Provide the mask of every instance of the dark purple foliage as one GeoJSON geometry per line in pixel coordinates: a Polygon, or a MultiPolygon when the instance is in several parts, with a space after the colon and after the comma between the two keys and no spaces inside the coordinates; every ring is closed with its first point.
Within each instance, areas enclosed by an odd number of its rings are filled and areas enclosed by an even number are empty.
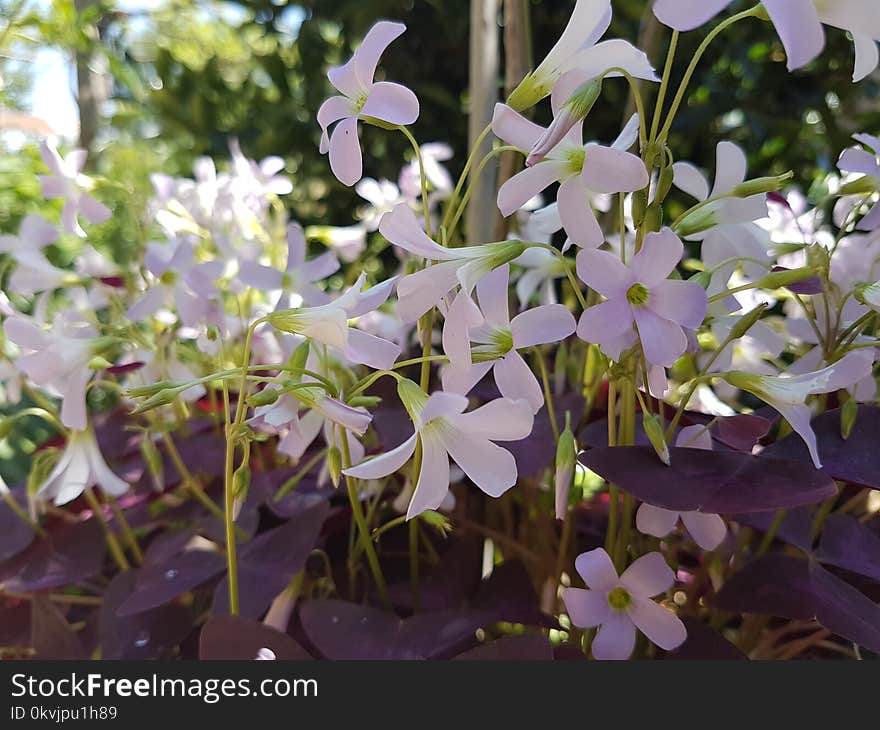
{"type": "Polygon", "coordinates": [[[47,596],[38,593],[31,601],[31,637],[30,646],[35,650],[35,659],[56,660],[73,660],[86,658],[86,652],[77,634],[70,625],[61,610],[51,602],[47,596]]]}
{"type": "Polygon", "coordinates": [[[199,641],[199,658],[205,660],[254,660],[261,650],[269,649],[277,660],[307,660],[313,658],[296,641],[289,636],[253,620],[238,616],[226,616],[218,615],[210,618],[202,628],[199,641]]]}
{"type": "MultiPolygon", "coordinates": [[[[18,516],[4,499],[0,499],[0,562],[7,560],[23,550],[31,543],[34,537],[34,533],[31,527],[18,516]]],[[[16,497],[9,495],[12,499],[16,497]]]]}
{"type": "Polygon", "coordinates": [[[524,660],[537,661],[554,660],[552,647],[547,637],[539,634],[523,634],[521,635],[506,636],[496,640],[482,644],[455,657],[456,660],[505,661],[520,661],[524,660]]]}
{"type": "Polygon", "coordinates": [[[843,514],[834,514],[827,518],[823,526],[821,540],[816,556],[820,562],[846,569],[880,582],[880,536],[876,532],[853,517],[843,514]]]}
{"type": "Polygon", "coordinates": [[[713,513],[762,512],[816,503],[836,494],[834,482],[825,474],[799,462],[762,458],[731,451],[723,452],[689,448],[670,448],[671,466],[664,465],[650,446],[596,448],[581,454],[579,458],[581,463],[642,501],[672,510],[696,510],[713,513]]]}
{"type": "Polygon", "coordinates": [[[687,639],[683,644],[674,650],[666,653],[666,658],[672,660],[744,660],[748,658],[735,646],[704,622],[690,617],[683,617],[683,621],[687,630],[687,639]]]}

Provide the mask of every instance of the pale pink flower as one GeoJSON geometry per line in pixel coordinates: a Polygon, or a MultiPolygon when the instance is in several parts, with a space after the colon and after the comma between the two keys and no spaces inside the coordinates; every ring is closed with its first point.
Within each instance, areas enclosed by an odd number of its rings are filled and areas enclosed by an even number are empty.
{"type": "Polygon", "coordinates": [[[484,276],[477,285],[479,310],[467,294],[460,293],[451,307],[444,324],[443,335],[444,350],[451,363],[442,369],[443,390],[466,395],[491,369],[500,394],[506,398],[527,400],[536,414],[544,404],[542,389],[535,376],[518,351],[532,346],[557,342],[565,339],[575,331],[576,323],[570,311],[561,304],[542,305],[525,311],[510,319],[508,301],[509,266],[505,265],[484,276]],[[477,345],[472,354],[471,341],[477,345]]]}
{"type": "MultiPolygon", "coordinates": [[[[560,182],[557,199],[560,218],[567,234],[576,245],[595,248],[603,244],[605,237],[588,201],[595,194],[629,192],[645,188],[649,182],[648,172],[640,158],[622,149],[583,142],[583,121],[574,124],[563,139],[538,162],[513,176],[499,189],[497,205],[505,217],[511,215],[553,183],[560,182]]],[[[532,122],[505,104],[496,104],[492,126],[496,135],[506,142],[528,153],[545,133],[546,129],[532,122]]],[[[553,105],[555,114],[565,99],[554,90],[553,105]]]]}
{"type": "MultiPolygon", "coordinates": [[[[821,53],[825,45],[824,24],[848,31],[852,34],[855,50],[855,65],[853,81],[859,81],[872,72],[880,61],[880,54],[876,42],[880,40],[880,23],[875,0],[763,0],[763,5],[777,31],[788,56],[788,67],[790,71],[806,65],[821,53]]],[[[654,13],[661,22],[680,31],[691,30],[705,23],[730,4],[733,0],[655,0],[654,13]]]]}
{"type": "MultiPolygon", "coordinates": [[[[726,525],[720,515],[693,511],[681,512],[662,508],[642,502],[636,515],[636,527],[642,533],[661,538],[672,532],[680,518],[695,543],[705,550],[713,550],[720,545],[727,533],[726,525]]],[[[713,446],[709,429],[701,424],[682,428],[676,440],[676,446],[712,450],[713,446]]]]}
{"type": "Polygon", "coordinates": [[[362,157],[358,136],[358,120],[367,117],[375,118],[393,125],[410,125],[419,117],[419,103],[412,91],[401,85],[389,82],[375,82],[374,77],[380,56],[390,44],[406,30],[405,24],[381,21],[371,28],[350,60],[344,65],[330,69],[328,77],[335,88],[342,94],[327,99],[320,108],[317,116],[322,132],[320,150],[322,154],[329,153],[331,169],[339,181],[348,186],[354,185],[362,177],[362,157]],[[332,135],[328,136],[328,127],[336,122],[332,135]]]}
{"type": "Polygon", "coordinates": [[[89,192],[95,183],[81,172],[85,162],[87,154],[85,150],[77,149],[70,152],[66,158],[62,158],[54,142],[50,140],[44,142],[40,148],[40,154],[51,175],[38,175],[41,185],[41,193],[46,199],[63,198],[64,202],[61,218],[64,230],[83,238],[87,235],[78,222],[78,216],[82,215],[88,222],[97,224],[107,221],[111,215],[110,209],[92,197],[89,192]]]}
{"type": "Polygon", "coordinates": [[[410,402],[406,404],[415,425],[415,433],[396,448],[343,472],[358,479],[377,479],[399,471],[414,453],[417,441],[421,442],[422,462],[415,491],[407,513],[408,520],[427,510],[440,508],[449,490],[450,478],[450,458],[456,462],[473,483],[489,496],[499,497],[517,482],[517,469],[513,454],[493,442],[521,440],[529,435],[533,425],[532,411],[527,402],[499,398],[465,414],[468,401],[463,395],[436,391],[429,398],[412,382],[410,402]]]}
{"type": "Polygon", "coordinates": [[[112,497],[118,497],[129,491],[130,485],[114,473],[103,458],[92,430],[89,428],[84,430],[74,430],[69,433],[67,443],[59,460],[42,485],[37,489],[36,496],[41,499],[53,500],[56,505],[63,505],[75,499],[92,486],[99,486],[104,493],[112,497]]]}
{"type": "MultiPolygon", "coordinates": [[[[841,171],[851,173],[861,173],[873,182],[875,189],[880,190],[880,138],[865,134],[856,134],[853,138],[862,143],[863,148],[853,147],[844,151],[839,158],[838,166],[841,171]]],[[[880,228],[880,203],[875,203],[871,209],[859,222],[857,226],[858,230],[871,231],[880,228]]]]}
{"type": "Polygon", "coordinates": [[[330,301],[330,296],[314,284],[338,272],[340,265],[332,250],[306,261],[307,242],[302,227],[296,223],[290,223],[287,228],[288,256],[284,272],[254,261],[240,261],[238,278],[243,284],[268,292],[279,292],[275,309],[285,309],[301,305],[314,306],[325,304],[330,301]]]}
{"type": "Polygon", "coordinates": [[[592,654],[597,659],[625,660],[631,656],[634,647],[636,627],[654,644],[668,651],[680,646],[687,637],[686,628],[676,614],[655,602],[652,597],[665,592],[674,584],[675,576],[659,552],[648,553],[634,561],[619,577],[610,558],[604,549],[599,548],[577,556],[575,567],[589,589],[567,588],[563,590],[562,598],[572,624],[582,628],[600,627],[592,643],[592,654]]]}
{"type": "Polygon", "coordinates": [[[646,235],[641,249],[626,266],[610,252],[585,249],[580,252],[577,259],[578,276],[589,286],[604,296],[607,301],[589,308],[582,315],[577,328],[578,337],[601,346],[607,354],[616,353],[636,343],[637,339],[632,326],[636,324],[647,361],[654,365],[671,366],[687,349],[688,343],[684,328],[692,330],[700,326],[706,313],[707,299],[705,290],[697,283],[667,278],[680,262],[683,252],[683,243],[670,229],[646,235]]]}

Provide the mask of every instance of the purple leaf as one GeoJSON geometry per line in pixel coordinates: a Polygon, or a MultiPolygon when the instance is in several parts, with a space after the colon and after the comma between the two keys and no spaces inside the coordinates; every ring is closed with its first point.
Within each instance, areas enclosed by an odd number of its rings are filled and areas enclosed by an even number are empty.
{"type": "Polygon", "coordinates": [[[496,621],[505,621],[530,625],[557,627],[556,622],[540,610],[539,599],[529,575],[522,563],[518,560],[509,560],[494,569],[490,576],[482,582],[479,592],[473,603],[473,607],[481,609],[493,615],[496,621]]]}
{"type": "MultiPolygon", "coordinates": [[[[856,421],[849,438],[845,440],[841,437],[841,418],[840,409],[828,411],[813,420],[812,425],[818,440],[818,449],[824,472],[835,479],[880,490],[880,407],[860,405],[856,421]]],[[[795,433],[764,449],[762,456],[778,459],[788,459],[811,464],[811,459],[804,443],[795,433]]]]}
{"type": "Polygon", "coordinates": [[[539,661],[553,660],[553,650],[551,644],[545,636],[538,634],[523,634],[503,637],[480,645],[453,658],[457,660],[504,661],[520,661],[524,660],[539,661]]]}
{"type": "Polygon", "coordinates": [[[29,602],[23,600],[12,605],[0,607],[0,646],[9,647],[26,647],[30,645],[31,627],[31,610],[29,602]]]}
{"type": "Polygon", "coordinates": [[[291,637],[261,623],[239,616],[218,615],[210,618],[201,630],[199,642],[199,658],[203,660],[255,660],[259,654],[279,660],[309,660],[313,658],[291,637]]]}
{"type": "Polygon", "coordinates": [[[326,659],[370,660],[383,659],[404,660],[437,658],[449,654],[473,641],[477,629],[492,622],[485,612],[468,610],[455,610],[424,613],[406,620],[372,607],[336,600],[311,600],[300,606],[300,620],[306,635],[326,659]]]}
{"type": "Polygon", "coordinates": [[[191,528],[181,530],[170,530],[156,536],[149,544],[144,554],[144,564],[150,564],[162,563],[183,551],[196,534],[191,528]]]}
{"type": "Polygon", "coordinates": [[[853,517],[843,514],[836,514],[828,517],[824,523],[820,544],[816,557],[820,562],[836,566],[868,577],[880,582],[880,535],[853,517]]]}
{"type": "Polygon", "coordinates": [[[769,432],[771,425],[769,420],[761,416],[748,414],[717,418],[714,426],[710,429],[714,439],[738,451],[750,453],[755,444],[769,432]]]}
{"type": "Polygon", "coordinates": [[[206,550],[190,550],[174,556],[163,562],[142,567],[137,573],[136,583],[132,592],[120,605],[116,613],[119,617],[128,616],[166,604],[180,595],[193,589],[207,582],[226,569],[226,560],[223,554],[206,550]]]}
{"type": "Polygon", "coordinates": [[[582,464],[639,499],[657,506],[679,511],[696,510],[712,513],[751,512],[769,511],[816,503],[836,494],[834,482],[826,475],[810,466],[796,462],[761,458],[732,451],[723,452],[689,448],[670,447],[671,466],[663,465],[651,447],[632,446],[595,448],[578,456],[582,464]]]}
{"type": "MultiPolygon", "coordinates": [[[[788,510],[777,530],[776,538],[807,552],[812,551],[812,530],[814,511],[812,507],[807,506],[788,510]]],[[[763,512],[761,513],[737,514],[730,516],[733,520],[766,533],[770,529],[776,518],[776,512],[763,512]]]]}
{"type": "MultiPolygon", "coordinates": [[[[797,294],[804,295],[815,295],[824,292],[822,282],[819,276],[812,276],[805,279],[786,285],[786,288],[797,294]]],[[[784,267],[778,266],[774,266],[772,270],[773,273],[788,271],[791,270],[784,267]]]]}
{"type": "Polygon", "coordinates": [[[185,638],[193,628],[193,618],[190,610],[176,603],[168,603],[162,606],[127,616],[117,616],[117,610],[128,598],[136,588],[137,572],[127,571],[117,574],[106,589],[99,617],[98,627],[102,658],[113,660],[139,660],[159,658],[185,638]]]}
{"type": "Polygon", "coordinates": [[[875,652],[880,652],[880,606],[865,596],[861,592],[814,562],[809,565],[815,599],[816,620],[823,626],[838,635],[875,652]]]}
{"type": "Polygon", "coordinates": [[[74,524],[62,523],[55,526],[47,537],[35,540],[23,551],[0,566],[0,585],[10,592],[33,592],[73,584],[94,576],[101,572],[106,554],[106,545],[103,531],[97,520],[91,519],[74,524]]]}
{"type": "MultiPolygon", "coordinates": [[[[554,463],[556,449],[555,440],[549,418],[548,410],[545,406],[535,417],[532,432],[527,438],[513,442],[506,442],[501,445],[512,453],[516,461],[519,477],[524,478],[535,477],[554,463]]],[[[569,393],[554,399],[555,412],[561,428],[564,423],[564,413],[570,410],[572,423],[577,423],[581,418],[585,404],[581,395],[569,393]]]]}
{"type": "Polygon", "coordinates": [[[677,648],[666,653],[665,658],[671,660],[745,660],[749,658],[735,646],[704,622],[690,617],[681,618],[687,629],[687,640],[677,648]]]}
{"type": "Polygon", "coordinates": [[[31,645],[35,651],[35,658],[43,660],[73,660],[86,658],[86,653],[78,636],[59,609],[51,603],[47,596],[40,594],[35,594],[31,602],[31,645]]]}
{"type": "MultiPolygon", "coordinates": [[[[255,619],[265,612],[273,600],[303,568],[318,539],[325,519],[329,512],[329,503],[323,501],[300,513],[284,524],[261,534],[242,547],[238,561],[240,614],[255,619]]],[[[229,614],[228,583],[225,577],[214,590],[213,614],[229,614]]]]}
{"type": "MultiPolygon", "coordinates": [[[[4,499],[0,499],[0,562],[11,558],[29,546],[34,538],[34,533],[31,527],[18,516],[4,499]]],[[[15,499],[13,495],[9,495],[10,499],[15,499]]]]}
{"type": "Polygon", "coordinates": [[[736,613],[753,613],[777,616],[797,620],[805,620],[813,618],[815,614],[812,586],[808,562],[804,559],[778,554],[768,554],[749,564],[727,581],[715,598],[714,603],[719,609],[736,613]]]}

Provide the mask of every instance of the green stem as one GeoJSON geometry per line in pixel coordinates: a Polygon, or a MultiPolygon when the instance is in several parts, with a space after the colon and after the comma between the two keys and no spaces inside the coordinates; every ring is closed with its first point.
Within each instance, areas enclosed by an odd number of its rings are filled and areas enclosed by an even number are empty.
{"type": "Polygon", "coordinates": [[[451,197],[448,202],[441,226],[442,229],[448,231],[449,227],[449,218],[454,209],[475,159],[476,154],[485,139],[492,130],[491,122],[485,127],[472,146],[471,151],[451,197]]]}
{"type": "MultiPolygon", "coordinates": [[[[667,55],[662,79],[655,106],[650,136],[650,142],[654,142],[657,138],[657,135],[660,124],[660,120],[667,93],[680,33],[678,30],[673,30],[667,55]]],[[[645,118],[643,124],[648,123],[645,118]]]]}
{"type": "Polygon", "coordinates": [[[535,357],[538,363],[542,381],[544,396],[547,406],[550,423],[554,436],[554,440],[558,443],[560,435],[559,428],[555,412],[552,394],[549,381],[549,377],[544,357],[539,347],[534,347],[535,357]]]}
{"type": "Polygon", "coordinates": [[[425,229],[428,236],[432,237],[427,181],[425,169],[419,145],[407,127],[402,125],[397,127],[406,137],[409,141],[416,157],[420,173],[421,191],[424,217],[425,221],[425,229]]]}
{"type": "Polygon", "coordinates": [[[286,481],[282,485],[277,491],[273,499],[276,502],[280,501],[285,495],[296,487],[299,483],[328,453],[328,448],[320,450],[305,463],[300,470],[286,481]]]}
{"type": "Polygon", "coordinates": [[[102,506],[98,501],[91,489],[86,489],[83,494],[93,514],[102,526],[110,552],[114,560],[121,571],[128,571],[130,567],[124,553],[103,512],[102,506]]]}

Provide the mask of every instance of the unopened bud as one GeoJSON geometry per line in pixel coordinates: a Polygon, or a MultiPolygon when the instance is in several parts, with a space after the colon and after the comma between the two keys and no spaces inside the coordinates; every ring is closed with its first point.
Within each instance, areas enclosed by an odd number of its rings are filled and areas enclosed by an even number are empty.
{"type": "Polygon", "coordinates": [[[144,386],[129,388],[126,392],[127,396],[134,398],[149,397],[167,389],[175,388],[178,384],[176,381],[164,380],[153,384],[144,386]]]}
{"type": "Polygon", "coordinates": [[[254,407],[258,407],[270,405],[276,402],[280,396],[280,391],[275,388],[266,388],[247,397],[248,406],[254,407]]]}
{"type": "Polygon", "coordinates": [[[858,414],[858,404],[855,398],[850,398],[841,406],[841,435],[844,440],[848,439],[852,432],[856,422],[858,414]]]}
{"type": "Polygon", "coordinates": [[[334,487],[338,487],[342,471],[342,458],[340,450],[337,446],[334,445],[328,450],[327,461],[328,472],[334,487]]]}
{"type": "Polygon", "coordinates": [[[655,451],[662,462],[668,466],[671,462],[668,446],[665,439],[665,434],[657,416],[643,412],[643,427],[646,434],[655,451]]]}
{"type": "Polygon", "coordinates": [[[141,454],[147,467],[154,490],[160,493],[164,488],[164,471],[162,458],[149,432],[145,432],[143,435],[139,445],[141,454]]]}
{"type": "Polygon", "coordinates": [[[432,510],[426,510],[418,515],[419,519],[440,532],[444,536],[448,534],[452,529],[452,525],[448,518],[439,512],[432,510]]]}
{"type": "Polygon", "coordinates": [[[175,388],[162,390],[140,403],[136,408],[131,411],[131,415],[138,415],[155,409],[164,406],[172,404],[177,398],[180,391],[175,388]]]}
{"type": "Polygon", "coordinates": [[[233,520],[237,519],[244,504],[247,498],[251,481],[251,471],[247,462],[243,462],[233,474],[232,487],[232,491],[234,499],[233,506],[233,520]]]}
{"type": "Polygon", "coordinates": [[[93,370],[105,370],[112,367],[114,363],[112,363],[105,358],[101,356],[95,356],[89,360],[88,365],[88,369],[93,370]]]}
{"type": "Polygon", "coordinates": [[[794,173],[790,171],[782,175],[758,178],[751,180],[745,181],[734,187],[731,193],[734,197],[745,198],[751,197],[756,195],[765,194],[782,190],[787,182],[794,178],[794,173]]]}
{"type": "Polygon", "coordinates": [[[846,183],[837,190],[837,195],[841,196],[854,195],[864,195],[875,192],[880,186],[880,181],[877,176],[871,175],[867,175],[846,183]]]}
{"type": "Polygon", "coordinates": [[[557,519],[564,520],[567,513],[569,495],[573,480],[577,451],[575,439],[570,427],[570,413],[567,412],[565,429],[560,435],[557,445],[555,464],[555,515],[557,519]]]}
{"type": "Polygon", "coordinates": [[[689,277],[687,281],[699,284],[702,288],[707,290],[711,284],[712,280],[712,274],[707,271],[699,271],[690,277],[689,277]]]}
{"type": "Polygon", "coordinates": [[[674,171],[672,165],[667,165],[662,168],[658,179],[655,196],[655,201],[662,203],[668,195],[674,180],[674,171]]]}
{"type": "Polygon", "coordinates": [[[777,289],[791,285],[817,275],[819,272],[817,268],[813,267],[803,267],[795,269],[786,269],[769,273],[755,283],[756,288],[773,289],[777,289]]]}
{"type": "Polygon", "coordinates": [[[382,402],[382,398],[377,396],[372,396],[360,395],[352,398],[348,401],[348,405],[354,408],[358,408],[360,407],[369,409],[374,408],[382,402]]]}
{"type": "Polygon", "coordinates": [[[631,197],[633,222],[636,227],[640,227],[644,219],[647,207],[648,194],[647,189],[643,189],[634,192],[631,197]]]}
{"type": "Polygon", "coordinates": [[[428,397],[417,383],[407,378],[401,378],[397,385],[398,397],[412,420],[415,420],[422,410],[427,401],[428,397]]]}
{"type": "Polygon", "coordinates": [[[587,116],[601,93],[602,87],[602,79],[595,79],[580,86],[564,104],[549,126],[536,142],[526,160],[526,165],[531,166],[539,162],[563,140],[570,130],[587,116]]]}
{"type": "Polygon", "coordinates": [[[743,337],[751,328],[761,318],[768,308],[768,303],[763,303],[758,306],[742,317],[739,320],[730,330],[729,339],[732,341],[743,337]]]}
{"type": "Polygon", "coordinates": [[[864,284],[857,287],[854,292],[854,296],[857,301],[877,311],[880,311],[880,281],[872,284],[864,284]]]}
{"type": "Polygon", "coordinates": [[[310,350],[310,341],[305,339],[294,351],[286,363],[286,369],[292,371],[291,377],[297,382],[301,377],[300,371],[305,369],[310,350]]]}
{"type": "Polygon", "coordinates": [[[653,201],[646,209],[645,215],[642,226],[647,232],[656,232],[661,229],[663,221],[663,209],[661,204],[657,201],[653,201]]]}

